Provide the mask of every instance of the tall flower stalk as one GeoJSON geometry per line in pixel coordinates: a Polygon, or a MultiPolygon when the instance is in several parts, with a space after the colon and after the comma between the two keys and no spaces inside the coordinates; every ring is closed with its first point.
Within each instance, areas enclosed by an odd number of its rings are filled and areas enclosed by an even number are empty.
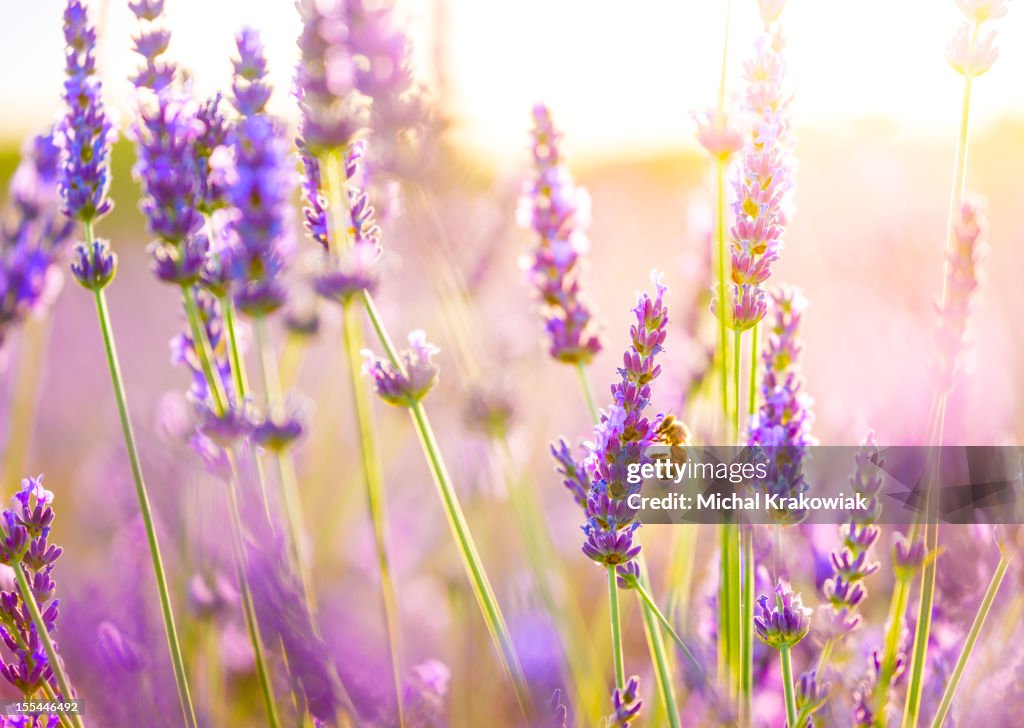
{"type": "Polygon", "coordinates": [[[773,596],[761,595],[758,600],[758,607],[753,624],[756,637],[765,644],[779,651],[782,669],[784,700],[788,726],[797,726],[797,692],[793,677],[791,651],[808,633],[810,626],[811,609],[803,607],[800,595],[794,594],[787,583],[779,580],[773,596]]]}
{"type": "MultiPolygon", "coordinates": [[[[944,322],[943,329],[959,329],[961,340],[966,320],[966,310],[977,282],[976,251],[979,228],[976,222],[977,211],[965,197],[966,171],[970,109],[973,80],[990,69],[997,57],[994,29],[982,37],[983,25],[1007,14],[1006,0],[958,0],[957,4],[965,18],[948,47],[947,58],[951,65],[964,79],[958,136],[955,150],[945,249],[944,279],[939,308],[944,322]]],[[[922,688],[932,616],[935,586],[936,563],[933,558],[924,566],[908,688],[903,717],[904,728],[918,725],[922,688]]],[[[933,445],[942,445],[946,405],[956,359],[944,351],[942,376],[934,397],[929,425],[929,438],[933,445]]],[[[925,549],[937,554],[938,544],[937,502],[929,488],[924,517],[925,549]]]]}
{"type": "Polygon", "coordinates": [[[64,29],[67,48],[64,98],[68,113],[60,124],[62,161],[59,185],[66,217],[84,225],[85,241],[76,248],[72,271],[77,281],[93,293],[125,443],[156,580],[163,622],[182,711],[187,725],[195,726],[196,722],[158,541],[131,421],[104,289],[114,277],[117,261],[107,241],[94,238],[93,224],[113,207],[108,195],[110,150],[114,132],[101,98],[101,85],[96,77],[95,58],[96,33],[89,21],[86,9],[79,0],[68,0],[64,16],[64,29]]]}
{"type": "MultiPolygon", "coordinates": [[[[481,561],[422,401],[430,385],[421,379],[429,370],[430,347],[419,335],[411,338],[411,350],[400,353],[388,334],[373,299],[371,289],[375,282],[374,266],[380,247],[373,241],[360,239],[376,234],[376,226],[359,224],[372,219],[372,210],[365,195],[348,183],[349,161],[355,134],[365,122],[368,99],[377,95],[359,87],[352,54],[336,31],[339,26],[351,27],[352,19],[346,17],[342,4],[303,2],[298,5],[304,28],[299,43],[302,56],[296,82],[302,114],[302,147],[307,152],[306,169],[313,216],[306,215],[313,234],[325,247],[323,277],[336,300],[362,307],[387,358],[365,366],[382,398],[408,408],[483,617],[524,712],[530,704],[529,691],[505,620],[481,561]],[[322,178],[324,197],[317,194],[322,178]],[[397,385],[397,399],[389,395],[397,385]]],[[[374,454],[364,446],[364,471],[370,498],[383,505],[383,487],[376,475],[381,468],[366,459],[374,454]]],[[[358,345],[356,323],[348,316],[347,347],[358,345]]],[[[361,436],[370,432],[372,426],[367,417],[368,408],[364,408],[360,423],[361,436]]],[[[370,513],[382,524],[382,508],[370,513]]],[[[353,387],[362,386],[353,367],[353,387]]],[[[383,527],[374,527],[377,534],[386,534],[383,527]]],[[[384,544],[378,539],[379,556],[384,544]]],[[[390,644],[396,645],[396,634],[390,644]]]]}

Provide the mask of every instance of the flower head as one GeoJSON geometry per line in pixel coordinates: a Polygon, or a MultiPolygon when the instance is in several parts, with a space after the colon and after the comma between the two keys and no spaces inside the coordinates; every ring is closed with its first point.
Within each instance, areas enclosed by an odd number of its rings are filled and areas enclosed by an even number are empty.
{"type": "MultiPolygon", "coordinates": [[[[15,565],[24,571],[27,583],[41,615],[43,625],[48,633],[54,631],[58,617],[59,600],[55,599],[56,587],[52,574],[63,549],[48,542],[55,513],[52,507],[53,493],[44,488],[40,477],[23,479],[21,489],[12,499],[13,506],[0,513],[3,535],[0,541],[0,561],[8,565],[15,565]]],[[[0,636],[10,653],[0,661],[0,675],[24,695],[31,695],[41,690],[46,682],[58,697],[71,698],[60,694],[49,660],[29,613],[25,598],[20,589],[0,592],[0,636]]]]}
{"type": "Polygon", "coordinates": [[[273,91],[267,81],[267,63],[258,31],[248,26],[241,30],[236,37],[238,57],[232,61],[234,70],[232,85],[232,103],[242,116],[251,116],[262,113],[273,91]]]}
{"type": "Polygon", "coordinates": [[[788,584],[783,580],[778,580],[774,596],[760,595],[754,617],[754,632],[760,640],[771,647],[792,647],[802,640],[809,630],[812,610],[804,607],[800,596],[793,593],[788,584]]]}
{"type": "Polygon", "coordinates": [[[589,310],[582,299],[580,273],[583,252],[589,247],[585,232],[589,219],[589,198],[583,190],[576,187],[559,150],[560,134],[554,126],[549,110],[542,104],[534,107],[533,152],[536,177],[525,185],[520,204],[520,222],[537,232],[537,243],[524,263],[529,281],[535,292],[550,342],[550,356],[560,361],[573,364],[589,362],[601,347],[589,310]]]}
{"type": "Polygon", "coordinates": [[[708,110],[694,116],[697,126],[697,141],[715,158],[721,160],[727,160],[738,151],[743,148],[744,143],[742,133],[730,124],[731,119],[726,115],[715,110],[708,110]]]}
{"type": "Polygon", "coordinates": [[[796,694],[795,698],[798,711],[804,712],[809,716],[825,705],[831,690],[831,683],[819,683],[816,670],[812,670],[801,674],[796,684],[796,694]]]}
{"type": "Polygon", "coordinates": [[[979,24],[1006,16],[1008,9],[1006,0],[956,0],[956,5],[967,20],[979,24]]]}
{"type": "Polygon", "coordinates": [[[892,559],[893,570],[897,578],[906,579],[912,577],[923,564],[926,553],[924,542],[920,539],[912,542],[902,534],[896,533],[893,540],[892,559]]]}
{"type": "Polygon", "coordinates": [[[296,5],[304,27],[298,41],[301,57],[296,74],[295,87],[302,117],[301,132],[306,144],[314,154],[348,146],[356,133],[365,125],[365,102],[357,92],[356,83],[357,69],[354,56],[346,45],[349,29],[345,15],[345,5],[338,0],[299,0],[296,5]]]}
{"type": "Polygon", "coordinates": [[[94,27],[90,24],[86,8],[80,0],[68,0],[64,14],[64,32],[66,48],[66,77],[64,88],[65,115],[59,125],[59,142],[63,155],[59,183],[64,215],[83,222],[90,222],[110,212],[113,203],[108,199],[110,147],[116,134],[103,105],[101,84],[96,76],[95,55],[96,35],[94,27]]]}
{"type": "Polygon", "coordinates": [[[955,33],[947,46],[946,57],[953,69],[965,77],[978,77],[989,71],[1000,54],[995,45],[996,32],[992,31],[981,37],[976,37],[968,25],[961,25],[955,33]]]}
{"type": "Polygon", "coordinates": [[[628,728],[641,711],[642,703],[638,696],[639,688],[639,680],[637,676],[631,676],[622,688],[617,688],[613,691],[612,698],[614,712],[609,717],[607,723],[608,728],[628,728]]]}
{"type": "Polygon", "coordinates": [[[379,359],[368,350],[362,352],[365,359],[363,374],[371,378],[376,393],[383,400],[393,405],[411,407],[424,398],[437,382],[439,370],[438,365],[432,361],[432,356],[439,352],[438,348],[426,341],[425,333],[419,329],[409,334],[408,340],[411,348],[399,352],[400,365],[379,359]]]}
{"type": "Polygon", "coordinates": [[[116,273],[117,263],[117,256],[110,249],[109,242],[104,239],[95,239],[91,245],[80,243],[75,248],[71,266],[72,273],[81,286],[89,290],[97,291],[106,287],[113,279],[116,273]]]}

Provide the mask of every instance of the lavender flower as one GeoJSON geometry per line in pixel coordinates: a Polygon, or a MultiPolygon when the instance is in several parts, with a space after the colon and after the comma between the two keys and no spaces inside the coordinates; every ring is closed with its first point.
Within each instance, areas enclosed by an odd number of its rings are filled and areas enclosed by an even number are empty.
{"type": "MultiPolygon", "coordinates": [[[[753,58],[745,64],[746,87],[745,105],[755,118],[753,136],[732,179],[734,198],[732,205],[735,220],[731,230],[731,263],[732,275],[729,322],[736,330],[743,331],[756,325],[766,313],[762,284],[771,276],[771,266],[778,258],[782,248],[782,236],[786,221],[785,207],[792,188],[793,163],[788,145],[789,124],[788,113],[789,99],[783,91],[784,69],[777,32],[766,31],[758,40],[753,58]]],[[[712,308],[718,307],[718,291],[712,308]]]]}
{"type": "MultiPolygon", "coordinates": [[[[59,600],[54,598],[56,585],[52,577],[53,569],[63,550],[48,541],[54,517],[52,506],[53,494],[42,486],[41,477],[23,479],[21,489],[12,500],[15,507],[3,510],[3,540],[0,546],[0,561],[8,566],[19,565],[24,571],[48,634],[53,632],[57,622],[59,600]]],[[[27,605],[19,590],[0,592],[0,636],[10,651],[11,657],[0,663],[0,674],[26,698],[36,695],[47,682],[58,697],[69,699],[74,696],[61,696],[53,671],[27,605]]]]}
{"type": "Polygon", "coordinates": [[[612,698],[614,711],[608,718],[606,724],[607,728],[629,728],[632,722],[639,714],[642,707],[642,702],[638,696],[639,685],[637,676],[631,676],[623,688],[616,688],[613,692],[612,698]]]}
{"type": "Polygon", "coordinates": [[[375,392],[382,399],[390,404],[398,406],[412,407],[422,400],[438,381],[439,366],[432,361],[432,356],[439,352],[438,348],[426,341],[425,333],[419,329],[409,334],[408,340],[410,348],[399,352],[400,366],[377,358],[368,350],[362,350],[365,361],[362,372],[372,380],[375,392]]]}
{"type": "Polygon", "coordinates": [[[950,256],[947,268],[944,302],[938,306],[940,319],[938,335],[939,361],[941,386],[946,389],[951,387],[959,367],[967,336],[969,317],[975,301],[981,278],[980,264],[986,247],[985,235],[987,226],[984,210],[984,201],[968,194],[961,204],[955,231],[956,245],[950,256]]]}
{"type": "Polygon", "coordinates": [[[194,282],[196,273],[193,257],[201,254],[199,241],[195,240],[203,225],[202,208],[209,209],[218,205],[216,190],[209,187],[209,159],[224,133],[218,110],[207,103],[201,116],[199,106],[175,87],[176,66],[161,59],[170,41],[169,32],[154,25],[162,12],[163,2],[140,2],[131,6],[140,21],[140,30],[135,39],[135,49],[145,63],[133,80],[140,93],[138,116],[132,130],[137,156],[134,172],[142,187],[143,195],[140,208],[146,218],[148,230],[158,238],[150,247],[156,271],[163,280],[185,286],[194,282]]]}
{"type": "Polygon", "coordinates": [[[661,275],[655,272],[651,276],[656,289],[656,298],[642,293],[634,310],[635,322],[630,328],[631,344],[623,356],[624,366],[619,369],[621,379],[611,387],[613,402],[595,427],[595,441],[584,463],[591,484],[586,503],[587,521],[583,527],[586,538],[583,551],[589,558],[606,565],[620,566],[627,563],[640,552],[640,546],[633,544],[632,534],[638,526],[634,521],[636,513],[626,505],[628,496],[638,487],[628,482],[627,469],[630,463],[646,462],[647,450],[657,438],[657,422],[652,422],[645,414],[651,399],[651,383],[661,373],[661,366],[654,361],[663,348],[668,325],[668,311],[663,302],[667,289],[661,282],[661,275]]]}
{"type": "Polygon", "coordinates": [[[450,724],[447,718],[447,696],[451,673],[445,664],[437,660],[429,660],[412,668],[410,677],[403,691],[403,703],[405,707],[405,716],[408,723],[425,728],[442,728],[450,724]]]}
{"type": "Polygon", "coordinates": [[[958,28],[948,46],[946,56],[951,66],[959,73],[967,78],[974,78],[982,75],[990,69],[998,57],[998,50],[995,46],[996,33],[994,30],[983,36],[979,33],[982,26],[988,22],[1005,16],[1008,10],[1005,0],[957,0],[957,5],[966,20],[958,28]]]}
{"type": "Polygon", "coordinates": [[[304,422],[306,418],[306,408],[295,399],[290,397],[281,413],[268,413],[263,420],[256,424],[252,433],[254,442],[272,451],[282,451],[294,443],[303,433],[305,429],[304,422]]]}
{"type": "Polygon", "coordinates": [[[572,495],[575,501],[583,510],[587,510],[587,501],[590,490],[590,480],[583,463],[577,461],[570,452],[568,443],[564,439],[560,439],[558,443],[550,445],[551,454],[558,464],[557,471],[564,478],[563,483],[572,495]]]}
{"type": "Polygon", "coordinates": [[[730,124],[730,120],[725,114],[712,109],[693,116],[697,126],[697,140],[713,158],[726,162],[734,154],[744,147],[743,137],[740,131],[730,124]]]}
{"type": "Polygon", "coordinates": [[[316,155],[348,146],[356,133],[365,125],[365,101],[357,92],[355,59],[345,44],[349,31],[345,15],[345,5],[338,0],[299,0],[296,5],[303,24],[303,29],[298,41],[301,57],[296,74],[295,87],[302,117],[301,134],[310,151],[316,155]]]}
{"type": "Polygon", "coordinates": [[[28,140],[22,149],[22,158],[9,186],[9,199],[0,226],[0,344],[10,329],[21,323],[30,313],[47,307],[59,289],[59,278],[55,267],[57,257],[70,240],[73,225],[60,213],[57,183],[60,152],[51,134],[41,134],[28,140]]]}
{"type": "Polygon", "coordinates": [[[809,630],[812,610],[803,606],[800,595],[793,593],[786,581],[780,579],[777,584],[773,598],[762,594],[758,599],[754,620],[755,635],[768,646],[776,648],[793,646],[800,642],[809,630]]]}
{"type": "Polygon", "coordinates": [[[867,594],[864,579],[879,569],[879,563],[870,560],[872,548],[878,539],[880,531],[875,524],[879,516],[881,507],[878,497],[882,482],[877,469],[885,464],[875,443],[873,431],[867,436],[861,450],[856,457],[857,468],[850,480],[854,493],[863,496],[868,504],[866,508],[852,513],[850,522],[839,529],[841,544],[830,556],[834,575],[825,581],[823,588],[829,607],[831,620],[837,636],[850,632],[859,625],[861,618],[857,611],[858,606],[867,594]]]}
{"type": "Polygon", "coordinates": [[[209,215],[225,206],[227,192],[222,173],[216,168],[215,159],[217,154],[226,154],[229,140],[229,125],[224,115],[221,103],[222,98],[220,94],[216,94],[199,105],[196,118],[202,130],[195,139],[193,151],[197,186],[196,201],[198,210],[205,215],[209,215]]]}
{"type": "Polygon", "coordinates": [[[533,229],[538,235],[538,242],[524,263],[529,283],[535,290],[550,341],[550,353],[553,358],[570,364],[587,364],[602,347],[590,313],[581,296],[580,272],[582,256],[589,246],[585,231],[589,221],[589,197],[584,190],[577,188],[559,150],[560,133],[554,126],[548,108],[539,104],[534,107],[533,154],[536,176],[525,186],[519,209],[520,223],[533,229]]]}
{"type": "Polygon", "coordinates": [[[926,553],[924,542],[920,538],[911,543],[909,539],[898,532],[893,538],[892,561],[892,567],[897,579],[910,579],[923,565],[926,553]]]}
{"type": "MultiPolygon", "coordinates": [[[[803,474],[802,463],[807,447],[816,443],[810,432],[813,416],[811,409],[812,401],[802,390],[802,381],[797,366],[801,345],[798,334],[806,301],[798,291],[785,288],[772,294],[775,316],[763,357],[765,372],[761,385],[762,403],[752,419],[748,435],[748,445],[765,448],[768,459],[768,475],[757,483],[769,493],[790,497],[806,491],[808,486],[803,474]]],[[[780,511],[772,514],[786,524],[797,522],[805,516],[801,511],[780,511]]]]}
{"type": "Polygon", "coordinates": [[[796,683],[796,692],[795,696],[797,709],[808,718],[825,705],[831,690],[831,682],[819,683],[815,669],[801,674],[796,683]]]}
{"type": "Polygon", "coordinates": [[[272,93],[272,89],[266,80],[267,74],[267,63],[258,31],[250,27],[246,27],[235,37],[239,57],[233,60],[232,103],[242,116],[247,117],[262,113],[272,93]]]}
{"type": "Polygon", "coordinates": [[[235,283],[234,299],[239,310],[253,316],[266,315],[280,308],[286,300],[286,292],[281,278],[284,270],[284,251],[287,247],[288,215],[292,174],[286,142],[273,120],[265,116],[251,116],[243,119],[238,125],[234,142],[236,175],[229,188],[228,199],[237,211],[229,226],[236,242],[231,249],[229,268],[235,283]]]}
{"type": "Polygon", "coordinates": [[[319,186],[320,182],[319,162],[306,151],[300,142],[307,174],[304,186],[308,203],[306,210],[307,229],[314,240],[321,243],[326,253],[321,259],[321,268],[314,280],[314,290],[325,299],[344,304],[363,292],[375,292],[379,278],[379,263],[382,253],[381,232],[376,220],[374,207],[370,204],[368,196],[356,183],[365,146],[359,141],[346,148],[345,161],[350,226],[345,241],[337,240],[333,246],[329,245],[327,234],[326,211],[319,186]]]}
{"type": "Polygon", "coordinates": [[[85,243],[79,243],[75,248],[74,255],[70,266],[73,274],[80,285],[89,290],[98,291],[106,287],[113,279],[116,273],[117,257],[111,250],[108,241],[104,239],[95,239],[90,246],[85,243]]]}
{"type": "Polygon", "coordinates": [[[110,148],[116,134],[104,108],[101,84],[96,77],[95,55],[96,34],[81,0],[68,0],[64,14],[64,34],[66,45],[66,77],[63,96],[67,111],[59,126],[59,141],[62,151],[59,182],[64,214],[68,217],[89,224],[111,210],[112,202],[108,199],[110,148]]]}

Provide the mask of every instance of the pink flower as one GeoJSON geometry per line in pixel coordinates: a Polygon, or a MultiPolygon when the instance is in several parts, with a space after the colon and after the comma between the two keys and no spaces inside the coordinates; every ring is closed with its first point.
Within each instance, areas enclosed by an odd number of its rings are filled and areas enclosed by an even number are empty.
{"type": "Polygon", "coordinates": [[[729,120],[726,115],[715,110],[708,110],[694,116],[697,126],[697,140],[713,157],[725,161],[743,147],[743,137],[739,130],[729,124],[729,120]]]}
{"type": "Polygon", "coordinates": [[[1008,10],[1006,0],[956,0],[956,4],[962,13],[968,20],[979,24],[1000,18],[1006,15],[1008,10]]]}
{"type": "Polygon", "coordinates": [[[998,57],[998,49],[994,46],[995,32],[991,32],[982,39],[972,38],[971,30],[969,26],[965,24],[959,28],[947,47],[947,59],[952,67],[959,73],[967,77],[977,77],[989,70],[998,57]]]}

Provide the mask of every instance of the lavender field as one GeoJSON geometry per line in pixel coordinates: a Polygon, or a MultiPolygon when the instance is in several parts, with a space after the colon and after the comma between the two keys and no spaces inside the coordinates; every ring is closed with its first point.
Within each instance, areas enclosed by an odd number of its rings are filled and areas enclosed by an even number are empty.
{"type": "Polygon", "coordinates": [[[319,0],[209,4],[183,0],[51,0],[0,10],[6,118],[0,122],[0,349],[0,713],[4,727],[287,726],[608,728],[1019,725],[1024,711],[1024,459],[1008,475],[1001,509],[952,520],[932,490],[895,518],[886,465],[896,445],[936,454],[921,482],[940,482],[944,453],[966,446],[1018,447],[1024,436],[1024,209],[1019,200],[1024,154],[1023,11],[1007,0],[964,0],[890,4],[757,0],[686,3],[470,3],[465,0],[319,0]],[[757,473],[735,483],[735,495],[790,501],[759,521],[721,511],[704,523],[643,523],[641,466],[696,461],[711,446],[732,446],[757,473]],[[839,488],[860,504],[812,515],[798,498],[839,488]],[[826,484],[812,467],[846,453],[826,484]]]}

